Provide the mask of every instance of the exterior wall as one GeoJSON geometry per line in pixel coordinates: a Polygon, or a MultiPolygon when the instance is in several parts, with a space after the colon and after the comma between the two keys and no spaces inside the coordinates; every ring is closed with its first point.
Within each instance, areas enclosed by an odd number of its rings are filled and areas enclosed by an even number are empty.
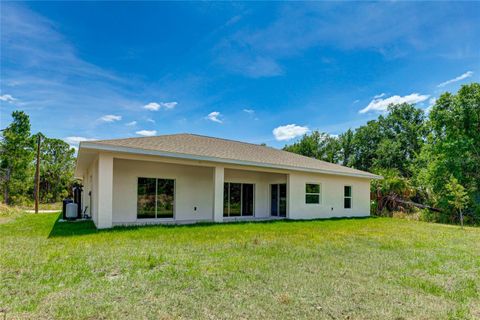
{"type": "Polygon", "coordinates": [[[209,167],[180,165],[176,164],[141,161],[118,159],[114,159],[113,164],[113,224],[141,223],[158,222],[158,220],[150,219],[137,219],[137,189],[138,177],[143,177],[175,179],[175,191],[174,220],[179,221],[207,220],[211,221],[213,217],[213,192],[214,188],[213,181],[213,168],[209,167]],[[195,212],[194,207],[198,207],[195,212]]]}
{"type": "Polygon", "coordinates": [[[251,171],[230,169],[225,169],[225,175],[224,180],[225,182],[244,183],[250,183],[254,184],[255,195],[254,200],[254,216],[258,218],[263,218],[270,217],[270,184],[287,183],[287,175],[283,174],[251,171]]]}
{"type": "Polygon", "coordinates": [[[214,217],[214,203],[218,207],[215,221],[223,222],[223,182],[250,183],[255,184],[255,218],[270,218],[270,184],[287,183],[287,219],[309,219],[339,217],[368,216],[370,211],[370,179],[321,174],[273,170],[269,172],[260,171],[260,168],[232,166],[224,167],[220,164],[193,162],[177,162],[168,159],[133,157],[125,159],[123,155],[111,154],[106,157],[100,153],[91,163],[83,175],[84,183],[84,206],[90,206],[88,211],[97,227],[101,228],[99,217],[101,202],[109,199],[102,199],[99,189],[102,188],[100,179],[109,175],[99,175],[99,158],[112,159],[111,206],[111,225],[156,223],[163,222],[177,222],[212,221],[214,217]],[[167,178],[175,180],[175,200],[174,219],[137,219],[137,177],[167,178]],[[305,204],[305,187],[306,183],[321,183],[321,204],[305,204]],[[345,185],[352,186],[352,209],[343,209],[343,189],[345,185]],[[91,200],[87,194],[91,191],[91,200]]]}
{"type": "Polygon", "coordinates": [[[98,158],[91,163],[89,167],[84,174],[83,179],[84,190],[82,197],[83,206],[83,210],[88,207],[86,212],[91,216],[95,224],[98,225],[98,192],[97,194],[98,186],[98,158]]]}
{"type": "Polygon", "coordinates": [[[370,179],[318,174],[290,173],[288,178],[289,182],[287,186],[288,200],[288,218],[293,219],[308,219],[338,217],[345,217],[366,216],[370,215],[370,179]],[[305,185],[309,183],[321,184],[321,204],[306,204],[305,199],[305,185]],[[352,186],[352,209],[344,209],[344,186],[352,186]]]}

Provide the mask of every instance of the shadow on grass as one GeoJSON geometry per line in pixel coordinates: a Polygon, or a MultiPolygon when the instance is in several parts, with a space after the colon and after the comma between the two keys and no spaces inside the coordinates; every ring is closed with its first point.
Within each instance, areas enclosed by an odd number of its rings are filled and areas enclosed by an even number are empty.
{"type": "Polygon", "coordinates": [[[60,221],[62,216],[60,213],[54,224],[49,234],[48,238],[57,237],[63,237],[85,235],[98,233],[99,231],[91,220],[71,221],[60,221]]]}
{"type": "Polygon", "coordinates": [[[112,233],[142,229],[159,228],[169,229],[176,228],[185,228],[212,227],[233,225],[254,224],[277,224],[281,223],[296,224],[309,223],[315,221],[327,222],[330,221],[337,221],[360,220],[374,219],[377,218],[373,216],[359,217],[337,217],[320,219],[302,220],[293,220],[283,219],[269,220],[231,221],[219,223],[211,222],[203,222],[184,224],[152,224],[123,226],[116,226],[110,229],[97,229],[92,220],[72,221],[60,221],[61,215],[59,215],[49,234],[49,238],[58,237],[63,237],[87,235],[101,233],[112,233]]]}

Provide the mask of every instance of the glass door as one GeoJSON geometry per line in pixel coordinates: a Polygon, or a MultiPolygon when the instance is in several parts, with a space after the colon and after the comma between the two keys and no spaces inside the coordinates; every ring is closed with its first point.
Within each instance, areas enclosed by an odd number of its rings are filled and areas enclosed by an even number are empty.
{"type": "Polygon", "coordinates": [[[272,184],[271,187],[271,216],[282,217],[286,217],[287,199],[286,184],[272,184]]]}
{"type": "Polygon", "coordinates": [[[232,183],[224,182],[224,217],[254,216],[254,185],[245,183],[232,183]]]}

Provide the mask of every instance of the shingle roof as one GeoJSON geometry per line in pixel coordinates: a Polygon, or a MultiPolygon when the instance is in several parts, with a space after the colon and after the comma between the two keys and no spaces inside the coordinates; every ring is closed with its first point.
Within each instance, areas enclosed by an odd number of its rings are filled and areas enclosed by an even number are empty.
{"type": "Polygon", "coordinates": [[[201,159],[222,162],[222,160],[233,161],[253,165],[270,166],[274,168],[284,168],[294,170],[321,172],[344,175],[359,176],[370,178],[379,178],[379,176],[363,171],[303,156],[289,152],[269,147],[248,143],[224,139],[191,134],[175,134],[159,136],[131,138],[82,142],[80,145],[80,152],[83,147],[90,148],[95,145],[99,150],[103,147],[109,147],[120,148],[124,151],[130,148],[130,151],[141,150],[173,154],[193,156],[201,159]]]}

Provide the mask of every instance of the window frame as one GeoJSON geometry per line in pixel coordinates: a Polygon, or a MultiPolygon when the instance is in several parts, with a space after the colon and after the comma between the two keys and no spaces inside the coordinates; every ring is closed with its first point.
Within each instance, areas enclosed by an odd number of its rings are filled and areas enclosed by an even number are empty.
{"type": "Polygon", "coordinates": [[[225,212],[225,192],[224,195],[223,202],[224,200],[223,209],[223,218],[238,218],[251,217],[255,217],[256,211],[255,213],[256,195],[256,183],[240,182],[224,181],[224,188],[226,184],[228,185],[227,189],[228,193],[227,200],[228,200],[227,209],[227,215],[225,212]],[[232,216],[230,214],[230,203],[231,199],[230,192],[231,194],[230,184],[240,184],[240,215],[232,216]],[[252,185],[253,200],[252,209],[252,215],[243,215],[243,185],[246,185],[244,184],[252,185]]]}
{"type": "Polygon", "coordinates": [[[306,182],[304,192],[305,190],[305,204],[308,205],[321,205],[322,203],[322,184],[318,182],[306,182]],[[307,185],[317,185],[318,187],[318,193],[307,192],[307,185]],[[318,196],[318,202],[315,202],[311,203],[307,202],[307,196],[311,195],[309,196],[313,195],[318,196]]]}
{"type": "Polygon", "coordinates": [[[344,185],[344,194],[343,199],[344,209],[345,209],[349,210],[353,208],[353,187],[350,185],[344,185]],[[350,199],[350,206],[348,209],[345,205],[345,199],[350,199]],[[345,190],[346,187],[349,187],[350,189],[350,196],[347,196],[345,190]]]}
{"type": "Polygon", "coordinates": [[[175,220],[176,218],[176,179],[172,178],[159,177],[147,176],[138,176],[136,177],[137,181],[137,204],[136,217],[136,221],[168,221],[175,220]],[[139,184],[138,182],[139,178],[151,179],[155,179],[155,217],[153,218],[138,218],[138,188],[139,184]],[[173,208],[172,217],[158,217],[157,210],[158,212],[158,180],[172,180],[173,182],[173,208]]]}

